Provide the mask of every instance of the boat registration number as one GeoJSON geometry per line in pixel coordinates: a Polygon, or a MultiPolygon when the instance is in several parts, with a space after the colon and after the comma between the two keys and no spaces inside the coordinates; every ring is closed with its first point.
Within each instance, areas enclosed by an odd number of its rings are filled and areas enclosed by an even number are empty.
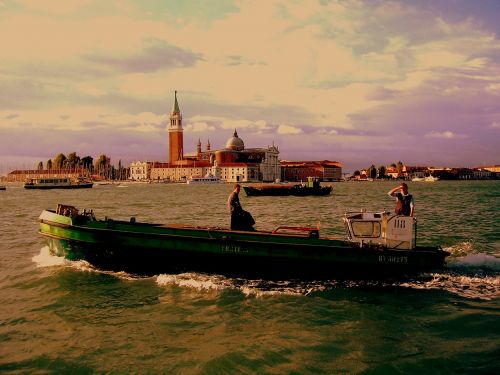
{"type": "Polygon", "coordinates": [[[378,259],[379,263],[408,263],[408,258],[405,256],[399,257],[393,256],[379,255],[378,259]]]}
{"type": "Polygon", "coordinates": [[[221,251],[227,253],[248,253],[248,249],[245,249],[238,245],[221,244],[221,251]]]}

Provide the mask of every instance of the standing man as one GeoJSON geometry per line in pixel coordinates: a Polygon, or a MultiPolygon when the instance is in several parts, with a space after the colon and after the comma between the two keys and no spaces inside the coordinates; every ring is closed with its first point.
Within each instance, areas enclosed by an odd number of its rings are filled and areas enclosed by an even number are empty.
{"type": "Polygon", "coordinates": [[[413,196],[408,193],[408,187],[406,183],[401,183],[399,186],[394,188],[388,192],[388,195],[397,199],[396,204],[395,213],[398,215],[410,216],[413,217],[414,211],[414,203],[413,196]]]}
{"type": "Polygon", "coordinates": [[[239,184],[235,184],[232,192],[229,196],[227,203],[228,209],[231,215],[230,226],[230,230],[236,230],[240,229],[240,222],[241,214],[243,210],[240,203],[239,198],[239,194],[241,187],[239,184]]]}
{"type": "Polygon", "coordinates": [[[230,230],[239,230],[252,231],[254,230],[253,226],[255,223],[255,221],[250,213],[242,209],[239,199],[239,194],[241,187],[239,184],[235,184],[233,190],[228,199],[227,203],[228,209],[231,215],[230,230]]]}

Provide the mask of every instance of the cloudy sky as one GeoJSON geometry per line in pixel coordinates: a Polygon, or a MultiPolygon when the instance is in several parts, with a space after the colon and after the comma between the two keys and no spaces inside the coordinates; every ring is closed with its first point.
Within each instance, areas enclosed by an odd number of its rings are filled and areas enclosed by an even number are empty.
{"type": "Polygon", "coordinates": [[[346,171],[400,161],[411,165],[466,166],[500,163],[500,0],[307,1],[171,0],[0,0],[0,172],[5,173],[15,168],[30,168],[60,152],[94,156],[107,153],[115,164],[141,160],[168,160],[167,122],[176,89],[183,118],[186,153],[195,150],[197,140],[210,141],[213,149],[223,147],[235,128],[247,147],[264,147],[273,143],[279,147],[282,160],[339,160],[346,171]]]}

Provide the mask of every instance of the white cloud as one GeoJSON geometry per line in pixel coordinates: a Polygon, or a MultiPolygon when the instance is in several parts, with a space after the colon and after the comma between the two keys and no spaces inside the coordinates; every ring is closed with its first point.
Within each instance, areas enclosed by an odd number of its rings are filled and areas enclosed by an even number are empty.
{"type": "Polygon", "coordinates": [[[293,135],[302,134],[303,132],[303,130],[297,127],[285,124],[280,124],[277,130],[278,134],[285,135],[293,135]]]}
{"type": "Polygon", "coordinates": [[[205,122],[193,122],[195,123],[190,123],[184,126],[185,131],[194,132],[201,132],[214,131],[215,127],[210,125],[205,122]]]}
{"type": "Polygon", "coordinates": [[[461,138],[465,138],[466,136],[462,134],[457,134],[449,130],[445,130],[447,131],[440,132],[436,131],[432,131],[426,134],[425,136],[429,138],[439,138],[448,139],[461,138]]]}
{"type": "Polygon", "coordinates": [[[11,128],[22,127],[48,129],[67,131],[75,131],[87,129],[94,127],[101,128],[111,128],[120,131],[116,128],[121,128],[129,130],[146,131],[157,130],[167,119],[167,115],[159,115],[149,112],[144,112],[136,114],[131,114],[116,112],[110,112],[109,109],[102,107],[81,106],[77,107],[60,107],[49,110],[39,111],[21,111],[15,114],[9,111],[0,112],[0,118],[3,118],[2,122],[2,126],[11,128]]]}
{"type": "Polygon", "coordinates": [[[500,94],[500,83],[491,83],[486,87],[486,91],[490,92],[497,95],[500,94]]]}

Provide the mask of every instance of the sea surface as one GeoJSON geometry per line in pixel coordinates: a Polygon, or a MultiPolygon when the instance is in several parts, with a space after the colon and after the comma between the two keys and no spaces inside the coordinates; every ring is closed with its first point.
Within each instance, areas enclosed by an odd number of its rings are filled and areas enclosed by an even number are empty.
{"type": "MultiPolygon", "coordinates": [[[[81,373],[248,374],[321,374],[344,373],[384,374],[499,374],[500,367],[500,181],[439,181],[434,183],[410,182],[409,187],[415,198],[419,245],[440,245],[451,253],[446,270],[401,281],[311,281],[291,280],[273,281],[237,279],[199,273],[163,274],[143,278],[128,274],[99,270],[84,262],[72,262],[50,255],[38,231],[37,218],[43,209],[54,209],[59,202],[93,210],[98,218],[129,219],[132,215],[140,222],[227,226],[226,200],[232,185],[135,184],[103,185],[90,189],[37,191],[10,184],[0,195],[0,373],[81,373]]],[[[341,219],[345,211],[393,209],[395,201],[386,195],[395,182],[333,182],[333,194],[327,197],[250,197],[240,194],[243,207],[254,215],[257,229],[272,229],[280,225],[315,225],[319,221],[323,235],[345,235],[341,219]]]]}

